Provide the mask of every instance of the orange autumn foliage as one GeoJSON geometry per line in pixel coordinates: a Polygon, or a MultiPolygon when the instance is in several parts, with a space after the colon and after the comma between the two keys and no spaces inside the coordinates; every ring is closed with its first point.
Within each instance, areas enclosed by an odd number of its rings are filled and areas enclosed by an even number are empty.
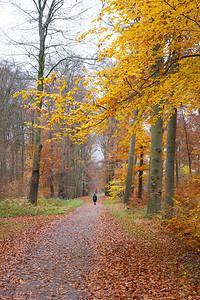
{"type": "Polygon", "coordinates": [[[167,221],[167,228],[171,231],[178,235],[182,240],[185,245],[190,248],[194,248],[200,251],[200,176],[196,177],[191,177],[189,181],[182,182],[182,184],[177,188],[175,196],[175,211],[174,215],[172,219],[167,221]]]}

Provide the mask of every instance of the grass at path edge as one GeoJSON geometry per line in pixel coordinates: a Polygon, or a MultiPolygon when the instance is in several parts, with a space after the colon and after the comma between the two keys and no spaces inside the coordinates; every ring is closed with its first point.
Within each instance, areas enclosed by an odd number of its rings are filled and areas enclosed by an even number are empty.
{"type": "Polygon", "coordinates": [[[151,222],[152,224],[151,220],[145,218],[146,212],[146,208],[142,208],[130,209],[125,208],[123,204],[122,203],[110,202],[105,202],[104,204],[119,223],[121,223],[128,234],[132,235],[137,238],[142,237],[149,239],[153,238],[152,237],[152,233],[151,235],[146,229],[150,224],[151,222]]]}
{"type": "Polygon", "coordinates": [[[34,217],[44,216],[44,218],[50,216],[64,214],[81,206],[84,202],[79,199],[68,200],[56,199],[47,199],[39,198],[37,207],[30,203],[25,199],[5,199],[0,201],[0,239],[4,239],[9,238],[16,234],[18,234],[22,232],[29,227],[36,221],[34,217]]]}
{"type": "Polygon", "coordinates": [[[56,199],[47,199],[39,198],[37,206],[32,205],[32,204],[25,199],[7,199],[0,201],[0,218],[16,217],[25,216],[50,215],[54,215],[66,213],[67,211],[75,209],[82,205],[84,202],[79,199],[68,200],[56,199]]]}

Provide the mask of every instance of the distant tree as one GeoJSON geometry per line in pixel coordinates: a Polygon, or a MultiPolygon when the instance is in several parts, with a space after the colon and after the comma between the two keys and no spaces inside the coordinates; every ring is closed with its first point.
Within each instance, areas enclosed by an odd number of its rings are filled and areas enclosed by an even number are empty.
{"type": "Polygon", "coordinates": [[[24,112],[21,106],[22,104],[21,98],[17,100],[13,99],[13,94],[18,91],[19,88],[24,89],[28,88],[29,83],[26,78],[26,74],[17,65],[12,62],[5,61],[1,61],[0,70],[0,139],[0,173],[1,187],[10,182],[16,179],[23,178],[24,171],[25,157],[25,135],[27,131],[27,126],[25,126],[24,121],[26,120],[24,112]]]}
{"type": "MultiPolygon", "coordinates": [[[[35,40],[30,42],[30,36],[28,41],[19,42],[33,62],[36,60],[38,65],[34,67],[37,71],[38,88],[37,99],[37,108],[35,109],[34,124],[35,127],[34,132],[34,149],[32,175],[30,185],[29,201],[33,204],[37,205],[37,200],[40,172],[40,166],[42,146],[41,130],[40,126],[41,122],[41,110],[43,106],[43,98],[41,95],[44,89],[43,82],[43,78],[51,72],[59,63],[73,58],[71,54],[69,55],[70,50],[66,42],[73,35],[73,31],[69,35],[69,21],[74,21],[81,18],[80,17],[87,8],[80,7],[82,1],[72,3],[66,8],[64,0],[32,0],[29,7],[27,3],[22,6],[18,5],[15,1],[12,1],[13,5],[23,13],[27,17],[27,21],[37,25],[37,38],[35,38],[35,32],[31,32],[35,40]],[[51,65],[51,67],[47,71],[47,66],[51,65]],[[52,67],[52,61],[56,64],[52,67]]],[[[15,45],[20,45],[17,41],[15,45]]]]}

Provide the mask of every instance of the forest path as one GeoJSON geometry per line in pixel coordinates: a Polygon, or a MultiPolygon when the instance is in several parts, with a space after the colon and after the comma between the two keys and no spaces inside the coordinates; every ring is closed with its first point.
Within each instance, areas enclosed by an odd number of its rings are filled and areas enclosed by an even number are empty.
{"type": "Polygon", "coordinates": [[[26,253],[15,261],[15,270],[12,270],[5,287],[5,281],[3,292],[0,292],[0,299],[86,299],[87,290],[86,285],[86,276],[92,267],[94,259],[94,255],[92,247],[94,243],[94,224],[99,222],[99,216],[104,208],[102,204],[98,203],[95,207],[92,202],[86,203],[82,206],[66,215],[65,218],[61,218],[54,222],[54,225],[41,236],[39,235],[26,253]]]}
{"type": "MultiPolygon", "coordinates": [[[[3,288],[0,294],[0,299],[4,300],[9,299],[20,300],[27,299],[31,300],[56,299],[76,300],[81,299],[103,299],[113,300],[117,299],[144,300],[164,299],[175,300],[182,299],[187,300],[200,300],[200,295],[198,283],[193,283],[189,280],[195,278],[195,274],[186,281],[182,274],[183,261],[186,261],[180,245],[164,234],[156,239],[152,234],[152,239],[129,236],[102,203],[106,197],[100,197],[95,207],[90,197],[87,202],[82,206],[66,215],[54,216],[44,226],[44,220],[42,219],[43,230],[37,230],[31,242],[26,232],[22,237],[5,249],[2,272],[3,276],[3,288]],[[9,248],[13,252],[9,256],[9,248]],[[25,248],[25,252],[19,249],[25,248]]],[[[38,228],[33,226],[33,231],[38,228]]]]}

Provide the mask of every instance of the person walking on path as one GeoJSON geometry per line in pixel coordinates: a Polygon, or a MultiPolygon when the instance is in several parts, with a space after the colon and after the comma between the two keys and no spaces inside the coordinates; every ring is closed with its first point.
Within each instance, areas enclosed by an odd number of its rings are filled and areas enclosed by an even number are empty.
{"type": "Polygon", "coordinates": [[[96,205],[97,197],[95,193],[94,192],[93,199],[94,205],[96,205]]]}

